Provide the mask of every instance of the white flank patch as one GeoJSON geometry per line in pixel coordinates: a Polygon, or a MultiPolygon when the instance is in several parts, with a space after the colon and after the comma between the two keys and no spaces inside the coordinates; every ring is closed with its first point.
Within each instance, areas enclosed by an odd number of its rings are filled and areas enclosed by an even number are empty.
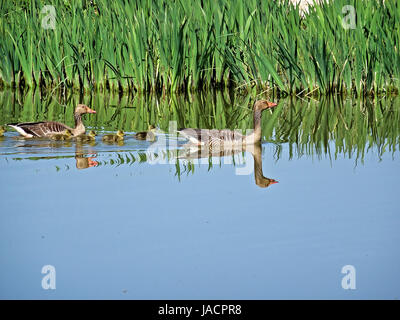
{"type": "Polygon", "coordinates": [[[28,138],[32,138],[34,136],[31,134],[26,133],[23,129],[17,126],[13,125],[7,125],[9,126],[16,130],[19,133],[23,136],[28,138]]]}

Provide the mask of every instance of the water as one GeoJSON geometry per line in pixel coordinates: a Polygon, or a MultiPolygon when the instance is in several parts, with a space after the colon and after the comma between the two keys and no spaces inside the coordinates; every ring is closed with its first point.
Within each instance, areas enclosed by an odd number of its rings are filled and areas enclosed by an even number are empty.
{"type": "Polygon", "coordinates": [[[99,133],[95,143],[84,143],[18,139],[16,132],[8,131],[0,141],[1,202],[0,245],[0,298],[55,299],[118,298],[125,299],[268,299],[272,298],[319,299],[398,299],[400,292],[400,254],[398,249],[400,220],[397,184],[399,180],[400,103],[399,98],[361,101],[356,99],[311,101],[282,99],[274,111],[263,115],[264,142],[259,149],[203,160],[176,159],[176,150],[182,150],[183,141],[171,133],[159,134],[158,145],[133,139],[132,134],[154,123],[166,133],[170,120],[176,120],[178,127],[252,128],[247,107],[253,98],[225,93],[217,93],[186,97],[142,97],[94,96],[40,97],[39,93],[17,94],[0,92],[0,123],[52,119],[72,124],[71,110],[78,101],[86,103],[98,111],[97,115],[86,115],[85,124],[99,133]],[[102,133],[121,128],[128,133],[125,143],[108,145],[100,141],[102,133]],[[46,265],[54,266],[56,273],[56,290],[42,288],[42,268],[46,265]],[[356,289],[342,289],[342,268],[347,265],[355,266],[356,289]],[[163,149],[161,142],[166,140],[169,146],[163,149]]]}

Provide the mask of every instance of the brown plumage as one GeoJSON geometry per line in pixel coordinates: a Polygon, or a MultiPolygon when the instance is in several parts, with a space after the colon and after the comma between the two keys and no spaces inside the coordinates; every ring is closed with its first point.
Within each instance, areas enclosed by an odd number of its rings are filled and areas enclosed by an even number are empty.
{"type": "Polygon", "coordinates": [[[264,100],[259,100],[254,103],[253,111],[254,127],[254,133],[247,135],[242,135],[241,132],[227,129],[220,130],[212,129],[213,130],[205,129],[194,129],[188,128],[177,131],[189,140],[191,143],[199,146],[203,146],[207,145],[216,148],[218,145],[221,149],[225,146],[238,145],[245,145],[257,143],[261,141],[261,115],[263,110],[274,107],[278,104],[264,100]]]}
{"type": "Polygon", "coordinates": [[[75,123],[75,128],[71,128],[68,126],[62,123],[50,121],[37,122],[25,123],[21,123],[7,124],[11,127],[17,131],[23,136],[27,138],[38,137],[50,137],[56,134],[65,134],[69,130],[72,134],[75,137],[85,133],[85,128],[82,121],[82,115],[86,113],[97,113],[93,110],[87,106],[82,104],[78,104],[76,108],[74,113],[75,123]]]}

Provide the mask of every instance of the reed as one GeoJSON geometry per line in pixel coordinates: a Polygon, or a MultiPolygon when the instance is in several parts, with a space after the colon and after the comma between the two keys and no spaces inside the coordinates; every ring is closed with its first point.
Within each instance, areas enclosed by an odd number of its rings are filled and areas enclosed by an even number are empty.
{"type": "Polygon", "coordinates": [[[0,76],[3,86],[55,88],[76,88],[80,90],[153,91],[175,92],[224,87],[247,89],[255,86],[260,90],[273,90],[279,94],[306,95],[323,95],[334,93],[377,94],[390,91],[398,92],[400,75],[400,6],[398,0],[339,0],[324,2],[303,14],[290,1],[246,0],[191,1],[187,0],[132,0],[52,1],[56,14],[56,29],[42,29],[41,22],[45,15],[40,13],[46,2],[41,0],[1,1],[0,10],[0,76]],[[356,29],[344,29],[342,25],[342,8],[346,5],[353,5],[357,15],[356,29]]]}

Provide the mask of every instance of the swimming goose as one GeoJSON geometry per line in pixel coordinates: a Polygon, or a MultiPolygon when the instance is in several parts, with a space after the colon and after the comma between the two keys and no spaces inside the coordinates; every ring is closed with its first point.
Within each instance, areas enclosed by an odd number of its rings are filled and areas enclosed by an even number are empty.
{"type": "Polygon", "coordinates": [[[64,133],[69,129],[74,137],[75,137],[85,133],[85,129],[84,125],[82,121],[82,115],[86,113],[91,113],[93,114],[97,112],[91,109],[87,106],[82,104],[78,104],[76,108],[74,113],[75,123],[75,128],[71,128],[64,124],[57,122],[50,121],[46,122],[19,123],[7,124],[11,127],[17,131],[23,136],[27,138],[38,137],[46,137],[51,136],[55,134],[60,134],[64,133]]]}
{"type": "Polygon", "coordinates": [[[275,107],[278,104],[264,100],[259,100],[254,103],[253,111],[254,123],[254,132],[248,135],[242,135],[241,133],[227,129],[221,130],[211,129],[213,130],[205,129],[194,129],[188,128],[177,131],[188,139],[193,144],[199,146],[207,145],[212,147],[213,146],[248,145],[258,143],[261,141],[261,115],[263,110],[275,107]]]}
{"type": "Polygon", "coordinates": [[[121,130],[118,130],[116,134],[104,135],[102,139],[103,141],[108,142],[116,142],[123,141],[125,133],[121,130]]]}
{"type": "Polygon", "coordinates": [[[142,140],[153,141],[155,140],[155,136],[154,132],[156,128],[154,125],[149,125],[148,127],[148,131],[138,132],[134,135],[134,138],[138,140],[142,140]]]}

